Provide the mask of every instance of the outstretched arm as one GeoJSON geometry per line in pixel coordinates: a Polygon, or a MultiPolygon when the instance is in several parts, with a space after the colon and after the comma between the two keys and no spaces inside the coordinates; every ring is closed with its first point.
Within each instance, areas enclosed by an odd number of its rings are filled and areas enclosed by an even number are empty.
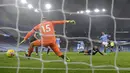
{"type": "Polygon", "coordinates": [[[60,20],[62,21],[50,21],[54,24],[64,24],[68,21],[64,20],[60,20]]]}
{"type": "Polygon", "coordinates": [[[76,22],[73,20],[62,20],[58,21],[50,21],[54,24],[60,24],[71,23],[75,24],[76,22]]]}

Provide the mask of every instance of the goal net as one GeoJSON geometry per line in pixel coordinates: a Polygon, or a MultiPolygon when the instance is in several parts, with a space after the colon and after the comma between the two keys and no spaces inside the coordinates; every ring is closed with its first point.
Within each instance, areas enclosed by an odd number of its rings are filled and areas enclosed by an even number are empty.
{"type": "MultiPolygon", "coordinates": [[[[118,26],[120,25],[116,25],[122,21],[129,21],[130,19],[130,18],[118,17],[117,18],[115,11],[113,10],[119,11],[115,9],[117,1],[118,0],[113,0],[109,1],[99,0],[99,2],[97,0],[1,0],[0,3],[0,10],[1,14],[0,23],[0,41],[1,39],[0,46],[0,59],[0,72],[5,73],[21,73],[25,72],[40,73],[80,73],[78,72],[85,73],[85,72],[92,73],[105,73],[103,72],[110,73],[129,73],[130,67],[129,69],[130,64],[126,63],[130,61],[125,59],[127,58],[122,58],[122,53],[130,51],[129,50],[129,42],[119,42],[123,40],[120,40],[120,35],[117,40],[117,34],[126,34],[130,33],[128,32],[124,29],[121,31],[125,30],[127,32],[118,32],[118,26]],[[39,49],[39,56],[34,56],[36,55],[32,54],[31,60],[26,59],[23,52],[27,51],[29,44],[28,40],[25,44],[19,45],[19,44],[27,32],[29,32],[35,25],[40,23],[41,22],[43,17],[46,17],[51,20],[74,20],[76,21],[76,25],[67,24],[61,25],[56,25],[56,37],[61,37],[64,42],[60,43],[65,56],[69,56],[71,60],[72,58],[71,62],[67,62],[64,60],[60,59],[55,55],[51,52],[50,55],[46,55],[43,51],[43,47],[42,45],[39,49]],[[88,42],[84,44],[88,44],[89,42],[89,47],[85,45],[87,48],[92,49],[95,44],[93,43],[97,43],[100,44],[99,42],[99,38],[97,39],[98,35],[99,37],[100,36],[100,32],[105,31],[110,32],[112,36],[112,40],[113,40],[116,46],[115,47],[115,52],[111,54],[104,56],[98,56],[100,55],[94,56],[92,55],[88,56],[81,54],[76,53],[78,52],[67,52],[75,47],[70,48],[70,46],[75,45],[73,41],[83,41],[88,42]],[[108,10],[103,9],[101,13],[99,9],[93,10],[93,5],[97,5],[97,7],[100,7],[100,3],[98,2],[107,3],[110,5],[109,12],[103,13],[104,12],[108,10]],[[15,58],[8,58],[5,56],[5,52],[9,49],[13,49],[17,52],[15,58]],[[119,65],[123,65],[123,60],[125,63],[125,66],[121,66],[119,65]],[[121,54],[119,54],[119,53],[119,48],[121,52],[121,54]],[[119,55],[121,59],[118,58],[118,53],[119,55]],[[113,24],[111,25],[107,25],[106,27],[106,24],[113,24]],[[52,3],[52,7],[51,4],[46,4],[48,3],[52,3]],[[79,10],[84,10],[82,11],[77,11],[79,10]],[[118,60],[122,60],[122,61],[118,61],[118,60]],[[118,62],[122,62],[121,64],[118,62]]],[[[124,56],[130,54],[126,53],[123,57],[127,57],[128,56],[124,56]]],[[[125,4],[126,1],[119,1],[125,4]]]]}

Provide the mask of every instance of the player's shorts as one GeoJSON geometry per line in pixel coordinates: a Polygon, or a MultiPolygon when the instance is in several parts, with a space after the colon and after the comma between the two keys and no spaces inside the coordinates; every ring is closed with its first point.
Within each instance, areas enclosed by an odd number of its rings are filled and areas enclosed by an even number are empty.
{"type": "Polygon", "coordinates": [[[103,44],[106,48],[108,46],[108,42],[102,42],[102,46],[103,44]]]}

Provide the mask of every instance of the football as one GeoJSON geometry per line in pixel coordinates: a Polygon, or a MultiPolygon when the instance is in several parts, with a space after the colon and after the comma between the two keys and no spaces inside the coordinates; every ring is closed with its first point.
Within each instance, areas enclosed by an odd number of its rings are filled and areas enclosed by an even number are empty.
{"type": "Polygon", "coordinates": [[[15,51],[13,49],[9,49],[6,53],[7,57],[13,57],[15,55],[15,51]]]}

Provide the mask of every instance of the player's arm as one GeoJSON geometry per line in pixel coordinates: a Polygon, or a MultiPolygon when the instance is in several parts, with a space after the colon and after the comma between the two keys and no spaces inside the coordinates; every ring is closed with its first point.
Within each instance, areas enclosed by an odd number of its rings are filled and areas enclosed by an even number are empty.
{"type": "Polygon", "coordinates": [[[62,20],[58,21],[50,21],[54,24],[60,24],[71,23],[75,24],[77,23],[73,20],[62,20]]]}

